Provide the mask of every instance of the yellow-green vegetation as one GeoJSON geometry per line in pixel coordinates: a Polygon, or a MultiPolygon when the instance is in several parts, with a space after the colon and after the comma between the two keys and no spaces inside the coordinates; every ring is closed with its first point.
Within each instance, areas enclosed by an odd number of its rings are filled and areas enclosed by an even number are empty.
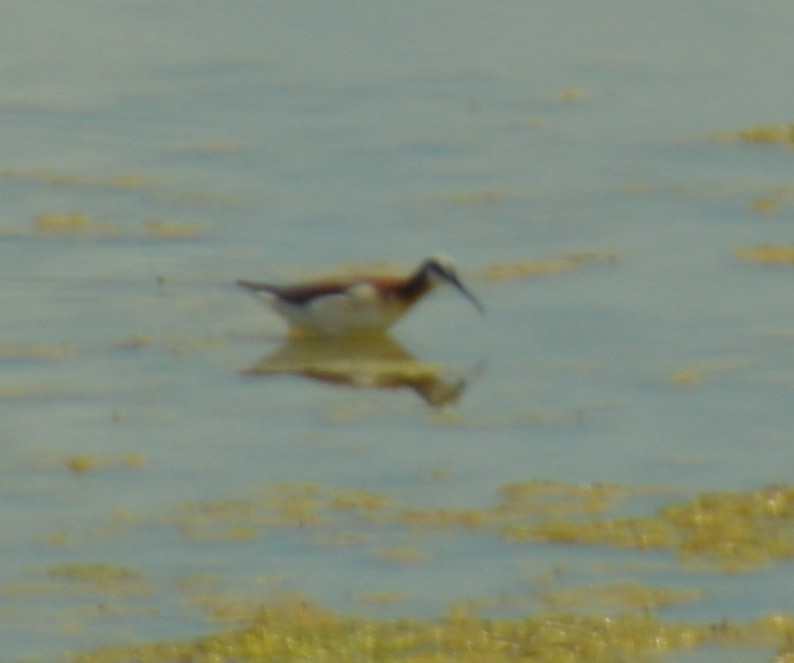
{"type": "MultiPolygon", "coordinates": [[[[352,546],[365,549],[374,563],[412,567],[435,561],[423,544],[435,537],[469,535],[500,537],[505,545],[613,546],[641,552],[650,549],[672,552],[670,563],[694,563],[711,571],[745,572],[762,565],[791,562],[794,557],[794,486],[779,486],[744,492],[709,492],[682,499],[679,493],[661,488],[601,484],[573,485],[543,480],[504,484],[493,503],[482,507],[424,508],[380,491],[305,483],[287,483],[262,487],[246,498],[188,503],[159,524],[177,527],[189,541],[220,540],[232,545],[287,528],[304,533],[307,546],[352,546]],[[619,515],[642,512],[644,504],[655,504],[647,515],[619,515]],[[388,531],[388,546],[381,533],[388,531]]],[[[687,650],[703,646],[760,647],[777,651],[776,663],[788,660],[794,655],[794,615],[771,614],[743,623],[670,622],[655,614],[660,607],[701,601],[706,593],[698,587],[673,587],[637,581],[561,583],[554,576],[537,582],[528,603],[515,596],[511,611],[531,604],[517,616],[498,618],[482,616],[489,607],[511,606],[511,598],[458,604],[438,619],[378,619],[334,613],[303,599],[248,596],[243,600],[219,597],[201,590],[194,599],[211,619],[235,626],[192,640],[104,648],[74,657],[76,663],[110,663],[135,660],[141,663],[245,661],[339,661],[356,660],[416,663],[453,660],[465,662],[532,661],[544,662],[661,661],[687,650]]],[[[152,583],[126,567],[92,563],[55,566],[43,571],[45,582],[67,590],[129,596],[151,591],[152,583]]],[[[407,597],[396,588],[375,587],[350,598],[367,606],[398,604],[407,597]]],[[[15,591],[34,591],[22,583],[15,591]]]]}
{"type": "Polygon", "coordinates": [[[121,583],[140,580],[139,574],[126,567],[98,563],[94,564],[86,563],[66,564],[47,569],[47,574],[50,578],[90,584],[102,587],[117,586],[121,583]]]}
{"type": "MultiPolygon", "coordinates": [[[[659,499],[666,495],[663,489],[635,488],[611,484],[572,485],[556,482],[533,481],[505,485],[496,504],[479,508],[424,508],[400,504],[396,499],[376,491],[344,489],[314,484],[292,483],[269,487],[258,498],[187,504],[176,518],[177,528],[190,540],[253,538],[268,528],[293,527],[323,527],[394,526],[438,535],[452,528],[472,529],[495,532],[507,543],[531,542],[576,545],[600,545],[641,550],[666,548],[684,560],[714,565],[734,572],[794,557],[794,487],[772,487],[756,491],[703,493],[686,502],[669,504],[648,515],[606,517],[608,513],[624,507],[634,498],[644,496],[659,499]]],[[[422,551],[411,546],[409,558],[421,563],[422,551]]],[[[350,541],[365,545],[370,539],[351,536],[350,541]]],[[[399,554],[390,558],[402,562],[399,554]]],[[[317,540],[333,541],[332,536],[317,540]]]]}
{"type": "Polygon", "coordinates": [[[408,547],[401,547],[378,551],[376,558],[377,560],[388,563],[409,564],[417,563],[425,561],[427,557],[420,549],[408,547]]]}
{"type": "Polygon", "coordinates": [[[171,222],[158,219],[145,219],[138,229],[126,230],[116,224],[95,219],[79,212],[69,213],[44,213],[37,216],[33,219],[33,229],[35,234],[42,236],[47,236],[73,234],[101,237],[117,237],[161,239],[168,239],[189,238],[198,236],[201,232],[199,225],[191,222],[171,222]]]}
{"type": "Polygon", "coordinates": [[[656,608],[675,604],[692,602],[703,598],[704,594],[703,590],[649,586],[633,583],[623,583],[615,585],[554,588],[542,591],[539,596],[543,604],[549,609],[555,610],[584,608],[589,611],[595,609],[608,610],[612,609],[627,610],[627,609],[649,611],[656,608]]]}
{"type": "Polygon", "coordinates": [[[340,489],[314,484],[286,483],[264,489],[258,499],[189,503],[177,517],[176,525],[183,536],[192,540],[238,539],[241,532],[245,532],[244,539],[252,538],[254,532],[262,532],[265,528],[321,526],[340,521],[340,514],[350,515],[356,520],[369,521],[371,516],[385,509],[393,500],[387,496],[373,491],[357,489],[340,489]]]}
{"type": "Polygon", "coordinates": [[[577,270],[588,264],[605,262],[610,263],[617,261],[617,254],[609,251],[588,251],[566,254],[559,256],[535,260],[526,260],[511,262],[503,262],[490,264],[481,269],[481,276],[490,281],[501,281],[536,277],[577,270]]]}
{"type": "Polygon", "coordinates": [[[140,467],[145,463],[145,459],[141,454],[135,453],[128,453],[118,458],[105,456],[101,456],[96,454],[77,454],[67,457],[64,461],[65,466],[71,471],[76,474],[81,474],[93,471],[100,468],[111,468],[136,469],[140,467]]]}
{"type": "Polygon", "coordinates": [[[94,219],[80,212],[70,213],[43,213],[36,216],[32,223],[34,232],[43,235],[60,235],[78,233],[84,234],[89,233],[100,235],[109,235],[114,234],[118,231],[111,224],[94,219]]]}
{"type": "MultiPolygon", "coordinates": [[[[97,177],[88,175],[58,171],[49,169],[16,169],[10,168],[0,171],[0,179],[17,181],[57,187],[123,192],[133,192],[137,195],[146,195],[158,202],[188,206],[217,205],[229,206],[237,204],[237,200],[229,194],[216,194],[205,190],[183,191],[175,190],[167,179],[151,174],[131,172],[97,177]]],[[[234,143],[220,141],[195,146],[195,153],[216,153],[237,151],[240,146],[234,143]]]]}
{"type": "Polygon", "coordinates": [[[794,146],[794,123],[772,123],[738,130],[738,136],[742,141],[750,143],[767,143],[776,144],[788,147],[794,146]]]}
{"type": "Polygon", "coordinates": [[[674,372],[667,381],[670,385],[678,387],[689,387],[697,385],[708,379],[713,378],[720,374],[743,367],[747,365],[747,360],[740,358],[727,357],[712,360],[697,362],[684,367],[674,372]]]}
{"type": "Polygon", "coordinates": [[[757,197],[752,200],[749,207],[752,211],[765,214],[772,214],[780,212],[783,206],[783,202],[780,198],[767,195],[757,197]]]}
{"type": "Polygon", "coordinates": [[[732,569],[763,564],[778,559],[791,559],[794,555],[794,487],[774,487],[747,493],[707,493],[698,495],[690,503],[665,506],[658,514],[660,520],[673,526],[677,532],[673,542],[680,554],[687,558],[704,557],[718,561],[727,568],[732,569]]]}
{"type": "Polygon", "coordinates": [[[565,515],[569,516],[601,513],[620,504],[631,496],[656,492],[659,489],[635,488],[614,484],[602,483],[575,485],[552,481],[528,481],[503,485],[499,492],[500,502],[496,509],[511,515],[515,514],[538,518],[565,515]]]}
{"type": "Polygon", "coordinates": [[[572,86],[561,88],[552,98],[565,102],[578,102],[585,98],[587,94],[583,88],[572,86]]]}
{"type": "Polygon", "coordinates": [[[125,190],[147,190],[163,186],[164,182],[157,178],[139,173],[130,173],[101,177],[93,177],[44,169],[23,170],[19,169],[5,169],[0,174],[0,179],[15,180],[35,182],[57,186],[125,190]]]}
{"type": "Polygon", "coordinates": [[[603,545],[640,549],[669,549],[685,560],[716,563],[726,570],[737,571],[777,561],[794,559],[794,487],[774,487],[746,493],[703,493],[687,503],[669,505],[648,516],[583,519],[551,519],[536,523],[507,525],[501,532],[508,541],[539,541],[553,543],[603,545]]]}
{"type": "Polygon", "coordinates": [[[784,147],[794,147],[794,123],[777,122],[758,125],[737,130],[719,132],[713,135],[714,140],[725,142],[740,141],[744,143],[755,145],[778,145],[784,147]]]}
{"type": "Polygon", "coordinates": [[[402,602],[406,599],[406,595],[397,591],[387,591],[377,591],[360,594],[355,597],[356,601],[360,603],[374,605],[385,605],[402,602]]]}
{"type": "Polygon", "coordinates": [[[342,616],[307,602],[294,600],[259,609],[246,626],[194,640],[127,647],[111,647],[75,657],[75,663],[165,663],[187,661],[198,663],[241,662],[322,662],[357,661],[415,663],[458,661],[465,663],[496,663],[500,661],[530,661],[540,663],[611,663],[618,660],[661,661],[664,656],[706,645],[763,645],[777,647],[781,657],[791,655],[791,644],[794,640],[794,622],[790,617],[776,615],[741,625],[729,623],[699,625],[683,623],[666,623],[648,613],[605,617],[564,614],[546,614],[514,619],[486,619],[467,612],[453,611],[438,620],[399,619],[381,620],[342,616]]]}
{"type": "Polygon", "coordinates": [[[143,229],[145,236],[150,238],[165,239],[174,239],[195,237],[201,235],[201,229],[198,224],[189,222],[176,222],[166,221],[159,219],[148,219],[143,222],[143,229]]]}
{"type": "Polygon", "coordinates": [[[744,261],[766,264],[776,264],[785,265],[794,264],[794,245],[766,244],[749,247],[743,247],[736,250],[736,254],[738,258],[744,261]]]}
{"type": "Polygon", "coordinates": [[[76,563],[53,566],[36,573],[34,580],[21,582],[8,583],[2,587],[6,594],[16,595],[33,594],[57,594],[61,593],[80,594],[90,593],[116,597],[131,597],[148,596],[152,590],[147,581],[138,572],[126,567],[102,563],[76,563]]]}
{"type": "Polygon", "coordinates": [[[97,219],[81,212],[49,212],[40,214],[33,218],[29,228],[0,227],[0,236],[13,237],[25,237],[41,239],[49,239],[69,237],[88,239],[143,239],[162,240],[185,239],[197,237],[204,232],[202,226],[195,222],[179,222],[156,219],[146,219],[136,227],[129,228],[113,222],[97,219]]]}

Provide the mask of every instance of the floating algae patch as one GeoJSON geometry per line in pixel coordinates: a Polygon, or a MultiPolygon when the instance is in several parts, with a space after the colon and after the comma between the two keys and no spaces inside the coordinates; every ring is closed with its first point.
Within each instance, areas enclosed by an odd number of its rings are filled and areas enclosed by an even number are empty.
{"type": "Polygon", "coordinates": [[[771,123],[738,130],[735,135],[743,142],[753,144],[773,144],[788,147],[794,147],[794,123],[771,123]]]}
{"type": "Polygon", "coordinates": [[[794,147],[794,123],[779,122],[762,124],[731,131],[723,131],[712,134],[711,138],[718,142],[740,142],[751,145],[775,145],[788,148],[794,147]]]}
{"type": "Polygon", "coordinates": [[[87,239],[112,239],[135,240],[149,239],[160,240],[187,239],[198,237],[204,233],[202,225],[195,222],[177,222],[158,219],[146,219],[136,228],[127,228],[113,222],[94,218],[81,212],[49,212],[36,215],[28,228],[0,227],[0,236],[11,237],[48,239],[70,237],[77,237],[87,239]]]}
{"type": "MultiPolygon", "coordinates": [[[[650,548],[678,553],[678,560],[708,563],[707,570],[742,571],[794,557],[794,487],[778,487],[746,492],[712,492],[657,507],[650,515],[607,517],[613,513],[637,512],[647,503],[679,492],[659,488],[601,484],[574,485],[547,481],[506,483],[491,504],[482,507],[422,508],[406,496],[365,489],[296,482],[264,486],[243,499],[188,503],[165,523],[193,530],[194,535],[289,527],[307,546],[364,546],[367,559],[393,570],[402,567],[408,572],[439,561],[434,553],[416,545],[428,533],[436,537],[499,536],[509,544],[529,540],[537,544],[609,545],[641,551],[650,548]]],[[[794,615],[769,615],[747,623],[673,623],[661,620],[653,612],[666,607],[701,601],[706,594],[700,589],[621,581],[602,584],[595,578],[572,587],[561,587],[556,581],[539,585],[530,600],[541,612],[510,611],[511,617],[480,617],[490,606],[465,597],[441,619],[376,619],[338,614],[297,599],[265,604],[254,588],[244,599],[205,597],[220,619],[236,627],[196,639],[101,649],[73,657],[79,663],[210,661],[332,661],[349,660],[422,662],[448,660],[480,662],[489,661],[661,661],[700,647],[775,647],[782,662],[791,653],[794,636],[794,615]]],[[[69,564],[48,571],[61,582],[85,588],[125,582],[125,568],[69,564]]],[[[371,587],[351,597],[370,609],[414,599],[400,586],[379,586],[375,575],[371,587]]]]}
{"type": "Polygon", "coordinates": [[[0,178],[7,180],[17,180],[42,183],[62,187],[88,188],[137,191],[142,190],[150,190],[164,186],[165,182],[159,178],[139,173],[129,173],[112,176],[100,177],[93,177],[44,169],[23,170],[19,169],[5,169],[0,174],[0,178]]]}
{"type": "Polygon", "coordinates": [[[794,559],[794,487],[773,487],[762,490],[745,493],[706,493],[698,495],[690,503],[664,507],[659,513],[660,518],[675,526],[678,534],[678,551],[683,557],[713,559],[730,570],[765,564],[777,559],[794,559]]]}
{"type": "MultiPolygon", "coordinates": [[[[383,492],[306,483],[287,483],[264,487],[249,498],[188,503],[167,519],[187,540],[249,540],[271,529],[289,528],[305,532],[307,544],[331,547],[378,544],[376,532],[386,531],[409,538],[392,541],[389,555],[393,560],[418,561],[426,554],[413,548],[416,534],[440,536],[472,530],[495,536],[509,543],[525,542],[576,545],[596,545],[639,550],[667,550],[676,554],[681,561],[719,567],[727,571],[742,571],[794,558],[794,487],[773,487],[755,491],[702,493],[687,501],[664,505],[647,515],[637,514],[650,499],[656,503],[671,492],[661,488],[601,484],[571,485],[559,482],[529,481],[504,485],[494,503],[480,507],[426,507],[405,502],[394,496],[383,492]]],[[[383,551],[373,551],[373,556],[383,556],[383,551]]]]}
{"type": "Polygon", "coordinates": [[[485,279],[491,281],[500,281],[531,278],[577,270],[588,264],[599,263],[614,263],[617,259],[617,254],[609,251],[585,251],[541,259],[494,263],[487,265],[480,270],[480,275],[485,279]]]}
{"type": "Polygon", "coordinates": [[[736,250],[736,255],[740,260],[764,264],[794,265],[794,245],[766,244],[749,247],[743,247],[736,250]]]}
{"type": "Polygon", "coordinates": [[[338,489],[329,494],[329,502],[331,507],[335,510],[372,512],[381,510],[394,504],[394,499],[382,493],[370,490],[360,489],[338,489]]]}
{"type": "Polygon", "coordinates": [[[386,509],[394,503],[394,499],[383,493],[362,489],[328,486],[311,483],[283,483],[266,489],[262,496],[265,507],[271,511],[276,523],[283,525],[304,525],[312,523],[324,523],[341,517],[362,518],[367,522],[372,514],[386,509]]]}
{"type": "Polygon", "coordinates": [[[529,524],[509,524],[502,529],[502,536],[509,541],[536,541],[553,543],[601,545],[640,549],[668,549],[676,552],[681,559],[716,564],[728,571],[739,571],[794,557],[794,487],[776,487],[744,493],[706,493],[696,496],[691,502],[666,506],[649,516],[596,519],[551,519],[529,524]]]}
{"type": "Polygon", "coordinates": [[[8,583],[2,588],[6,594],[73,594],[96,593],[105,595],[135,597],[150,595],[152,590],[149,584],[141,574],[127,567],[102,563],[73,563],[49,567],[35,573],[35,577],[31,580],[8,583]]]}
{"type": "Polygon", "coordinates": [[[76,474],[84,474],[102,468],[111,468],[134,469],[140,468],[145,462],[145,458],[142,454],[136,453],[129,453],[119,457],[102,456],[95,454],[78,454],[72,455],[64,459],[64,465],[72,472],[76,474]]]}
{"type": "MultiPolygon", "coordinates": [[[[221,538],[246,540],[269,528],[297,528],[306,531],[316,544],[369,545],[373,540],[368,534],[373,527],[396,528],[409,535],[424,531],[439,536],[452,530],[490,532],[511,543],[526,542],[579,545],[598,545],[645,550],[669,550],[688,563],[714,564],[728,571],[740,571],[794,557],[794,487],[779,487],[747,492],[702,493],[690,501],[663,506],[649,515],[625,515],[608,517],[607,513],[636,508],[637,498],[657,500],[667,492],[658,488],[637,488],[608,484],[570,485],[557,482],[531,481],[504,485],[495,504],[482,507],[430,508],[405,504],[390,495],[373,491],[292,482],[268,487],[250,499],[188,503],[173,520],[184,537],[197,540],[221,538]],[[334,532],[341,532],[342,539],[336,540],[334,532]]],[[[396,542],[393,550],[406,552],[405,559],[418,560],[424,553],[396,542]]]]}
{"type": "Polygon", "coordinates": [[[722,373],[742,368],[748,365],[749,361],[743,358],[727,357],[693,363],[676,371],[667,379],[667,383],[672,386],[679,387],[689,387],[697,385],[722,373]]]}
{"type": "Polygon", "coordinates": [[[783,206],[783,202],[778,198],[770,196],[760,196],[755,198],[750,202],[749,207],[751,211],[763,214],[774,214],[782,211],[783,206]]]}
{"type": "MultiPolygon", "coordinates": [[[[210,192],[206,190],[195,190],[181,191],[173,187],[173,183],[161,176],[132,172],[98,177],[46,169],[6,169],[0,172],[0,180],[16,181],[49,186],[124,193],[129,192],[139,195],[145,195],[155,202],[188,206],[230,206],[239,203],[233,195],[210,192]]],[[[207,144],[204,150],[205,155],[210,150],[216,153],[236,151],[236,146],[230,143],[224,144],[207,144]]]]}
{"type": "Polygon", "coordinates": [[[570,103],[575,102],[579,102],[587,96],[587,91],[582,88],[571,86],[563,88],[551,95],[550,99],[570,103]]]}
{"type": "Polygon", "coordinates": [[[410,508],[399,511],[395,516],[397,524],[414,529],[428,529],[436,533],[453,528],[463,528],[472,530],[485,528],[490,522],[489,514],[482,510],[469,508],[447,509],[410,508]]]}
{"type": "Polygon", "coordinates": [[[99,563],[78,563],[54,566],[47,569],[47,574],[50,578],[89,584],[100,587],[112,587],[121,583],[140,582],[141,578],[140,574],[126,567],[99,563]]]}
{"type": "Polygon", "coordinates": [[[378,591],[366,592],[354,596],[354,600],[359,603],[375,606],[381,606],[392,605],[404,602],[410,597],[406,594],[398,591],[380,590],[378,591]]]}
{"type": "Polygon", "coordinates": [[[244,500],[222,500],[214,502],[199,502],[187,504],[175,521],[180,534],[186,540],[199,542],[252,540],[260,536],[265,517],[258,513],[254,504],[244,500]]]}
{"type": "MultiPolygon", "coordinates": [[[[377,519],[377,513],[386,509],[394,502],[386,495],[367,490],[339,488],[310,483],[285,483],[266,487],[258,494],[248,499],[191,502],[186,504],[175,517],[174,521],[182,536],[191,540],[227,540],[256,538],[267,528],[298,528],[306,530],[313,527],[344,524],[349,522],[370,524],[377,519]]],[[[354,534],[342,532],[339,539],[331,533],[321,537],[315,536],[314,543],[325,543],[330,547],[353,542],[367,541],[368,537],[347,540],[354,534]]]]}
{"type": "Polygon", "coordinates": [[[183,222],[173,222],[156,219],[148,219],[143,222],[143,229],[146,236],[155,239],[170,239],[191,238],[199,236],[202,232],[200,227],[197,223],[183,222]]]}
{"type": "Polygon", "coordinates": [[[377,552],[375,558],[377,561],[390,564],[415,564],[423,562],[427,560],[427,554],[415,547],[402,546],[401,547],[386,549],[377,552]]]}
{"type": "Polygon", "coordinates": [[[551,589],[539,593],[539,598],[547,609],[560,610],[565,608],[572,609],[586,608],[589,612],[595,609],[608,609],[612,608],[649,611],[661,607],[697,601],[703,598],[705,594],[704,590],[685,588],[655,587],[637,583],[623,583],[624,584],[587,586],[551,589]]]}
{"type": "Polygon", "coordinates": [[[437,620],[400,619],[378,620],[339,615],[305,601],[292,600],[261,608],[245,626],[189,641],[160,643],[127,647],[108,647],[73,657],[74,663],[116,663],[134,661],[157,663],[233,661],[237,662],[352,661],[423,663],[452,660],[467,663],[510,661],[535,661],[539,663],[612,663],[617,660],[658,661],[677,653],[708,645],[752,644],[778,647],[781,656],[789,654],[794,636],[794,625],[788,616],[776,616],[742,625],[726,624],[666,623],[648,613],[605,617],[550,613],[515,619],[486,619],[465,611],[456,610],[437,620]]]}
{"type": "Polygon", "coordinates": [[[114,235],[119,232],[112,224],[95,219],[79,212],[69,213],[43,213],[38,215],[33,219],[32,226],[35,234],[46,235],[82,234],[105,235],[114,235]]]}
{"type": "Polygon", "coordinates": [[[500,502],[497,508],[502,512],[524,516],[541,517],[602,513],[608,509],[615,507],[632,495],[651,492],[651,489],[633,488],[616,484],[608,484],[604,483],[575,485],[552,481],[529,481],[506,484],[499,490],[500,502]]]}

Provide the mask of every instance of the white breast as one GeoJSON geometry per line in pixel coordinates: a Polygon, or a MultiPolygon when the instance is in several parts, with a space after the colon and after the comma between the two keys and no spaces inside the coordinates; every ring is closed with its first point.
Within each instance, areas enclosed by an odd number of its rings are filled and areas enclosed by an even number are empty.
{"type": "Polygon", "coordinates": [[[384,331],[397,321],[403,312],[402,308],[389,302],[384,302],[373,285],[368,283],[359,283],[338,294],[320,296],[301,305],[297,305],[270,295],[267,300],[271,307],[289,322],[291,326],[316,331],[325,335],[336,336],[358,331],[384,331]]]}

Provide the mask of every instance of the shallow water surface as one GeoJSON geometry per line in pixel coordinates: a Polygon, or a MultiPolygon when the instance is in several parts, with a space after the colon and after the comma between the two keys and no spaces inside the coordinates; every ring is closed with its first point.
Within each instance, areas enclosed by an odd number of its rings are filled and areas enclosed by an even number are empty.
{"type": "Polygon", "coordinates": [[[166,640],[211,633],[235,605],[254,605],[287,590],[302,593],[336,610],[365,615],[434,617],[456,602],[472,600],[499,615],[543,609],[542,589],[630,583],[703,589],[696,600],[655,607],[661,617],[706,623],[794,613],[790,556],[726,570],[682,563],[674,551],[507,541],[493,514],[506,484],[534,482],[570,487],[614,484],[632,489],[604,513],[644,515],[707,491],[753,491],[791,484],[794,370],[794,271],[738,259],[738,248],[792,241],[792,144],[742,140],[739,130],[791,121],[789,5],[770,0],[748,6],[500,3],[371,4],[214,3],[33,3],[5,9],[0,101],[0,236],[3,325],[0,330],[1,636],[8,660],[52,660],[105,644],[166,640]],[[288,340],[283,322],[232,285],[237,278],[294,281],[351,269],[409,270],[438,250],[456,257],[463,279],[488,309],[483,318],[453,290],[440,290],[418,305],[375,350],[319,352],[288,340]],[[457,515],[451,522],[405,521],[410,511],[457,515]]]}

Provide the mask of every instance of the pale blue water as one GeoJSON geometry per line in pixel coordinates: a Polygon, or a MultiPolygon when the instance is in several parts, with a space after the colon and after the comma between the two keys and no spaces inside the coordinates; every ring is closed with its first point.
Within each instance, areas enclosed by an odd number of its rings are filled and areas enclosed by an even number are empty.
{"type": "MultiPolygon", "coordinates": [[[[790,3],[766,1],[755,3],[345,3],[18,3],[2,8],[0,90],[0,282],[0,345],[64,345],[72,350],[55,359],[0,355],[0,389],[30,396],[0,397],[0,527],[2,642],[7,658],[44,660],[102,643],[170,638],[213,630],[177,586],[180,578],[214,573],[219,590],[295,588],[335,608],[367,612],[349,597],[379,588],[408,594],[393,610],[432,615],[456,599],[532,591],[534,579],[561,563],[574,578],[594,557],[619,566],[626,553],[505,546],[494,537],[451,536],[427,543],[429,562],[391,566],[373,561],[373,551],[402,541],[387,531],[363,550],[312,545],[302,533],[206,544],[182,540],[174,523],[188,502],[252,497],[263,485],[291,481],[376,489],[423,507],[491,505],[501,484],[532,479],[672,486],[684,492],[751,489],[791,481],[794,369],[794,271],[738,263],[736,247],[792,240],[791,150],[711,141],[713,133],[792,119],[790,3]],[[439,249],[455,257],[467,282],[489,309],[485,319],[448,291],[423,304],[394,331],[397,341],[421,360],[449,362],[469,378],[451,415],[460,425],[434,423],[432,410],[414,392],[340,389],[292,377],[252,378],[239,374],[280,346],[283,323],[230,285],[237,277],[285,279],[350,262],[392,260],[408,268],[439,249]],[[135,568],[157,591],[143,599],[31,589],[48,568],[70,562],[106,562],[135,568]],[[485,265],[590,250],[615,252],[618,260],[548,277],[491,283],[477,276],[485,265]],[[117,236],[36,236],[28,231],[37,214],[80,212],[115,226],[117,236]],[[199,237],[168,240],[145,237],[146,219],[196,225],[199,237]],[[64,458],[92,453],[117,463],[83,475],[69,473],[64,458]],[[712,366],[698,386],[674,389],[667,380],[682,368],[712,366]],[[780,196],[780,213],[752,212],[754,198],[780,196]],[[119,610],[114,618],[85,617],[100,600],[119,610]],[[129,452],[145,459],[137,470],[118,466],[129,452]],[[150,342],[141,348],[118,347],[137,333],[150,342]],[[68,534],[65,546],[46,542],[59,531],[68,534]],[[445,472],[445,481],[427,480],[434,469],[445,472]],[[539,413],[548,423],[525,423],[539,413]]],[[[792,610],[790,563],[762,572],[694,579],[711,594],[680,612],[706,621],[792,610]]],[[[662,555],[661,584],[692,584],[662,555]]]]}

